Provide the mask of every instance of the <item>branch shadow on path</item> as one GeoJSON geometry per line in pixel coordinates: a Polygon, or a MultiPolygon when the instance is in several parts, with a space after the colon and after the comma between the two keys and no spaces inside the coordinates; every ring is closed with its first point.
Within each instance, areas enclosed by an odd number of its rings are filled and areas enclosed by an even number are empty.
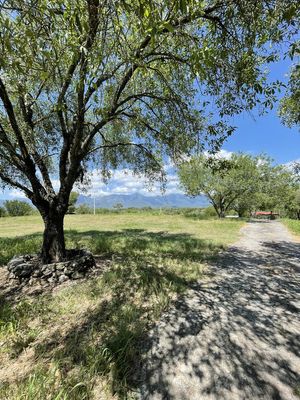
{"type": "Polygon", "coordinates": [[[152,330],[143,346],[141,361],[137,382],[139,398],[145,400],[163,399],[174,400],[204,399],[225,400],[259,399],[290,400],[300,397],[300,323],[299,319],[300,303],[300,244],[284,241],[276,242],[266,241],[260,243],[259,249],[255,252],[246,248],[234,247],[223,255],[212,268],[218,278],[211,282],[201,282],[193,284],[187,296],[180,298],[173,307],[152,330]]]}

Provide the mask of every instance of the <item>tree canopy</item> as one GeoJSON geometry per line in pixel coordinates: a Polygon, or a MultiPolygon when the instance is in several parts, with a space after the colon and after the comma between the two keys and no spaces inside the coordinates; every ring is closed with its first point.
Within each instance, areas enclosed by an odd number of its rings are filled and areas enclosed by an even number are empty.
{"type": "Polygon", "coordinates": [[[299,59],[300,55],[300,40],[293,42],[290,47],[289,51],[291,59],[295,61],[294,62],[290,70],[289,81],[288,81],[286,93],[280,102],[279,114],[284,124],[289,127],[296,126],[300,126],[300,63],[299,59]]]}
{"type": "Polygon", "coordinates": [[[182,186],[187,195],[194,196],[201,194],[206,195],[208,199],[215,209],[218,217],[224,217],[226,212],[230,210],[235,210],[239,216],[250,215],[252,211],[257,210],[274,211],[276,208],[278,211],[291,210],[297,210],[297,191],[299,188],[295,174],[282,165],[273,165],[273,160],[263,154],[255,157],[241,153],[233,153],[230,159],[218,158],[209,159],[208,157],[203,155],[191,158],[190,160],[182,164],[179,169],[179,177],[182,186]]]}
{"type": "Polygon", "coordinates": [[[206,143],[215,150],[234,129],[226,124],[226,117],[253,108],[258,103],[268,107],[274,99],[275,87],[268,84],[265,69],[266,64],[278,58],[277,45],[284,40],[291,40],[298,28],[297,1],[269,0],[250,2],[246,0],[170,0],[164,1],[156,0],[131,2],[126,0],[1,0],[0,29],[1,60],[0,65],[0,176],[2,183],[22,190],[38,209],[45,223],[43,259],[49,261],[64,257],[63,219],[68,207],[68,198],[76,181],[85,183],[88,169],[95,165],[100,168],[104,177],[108,177],[111,169],[130,165],[135,172],[153,179],[162,177],[163,160],[169,157],[176,162],[182,155],[202,149],[206,143]],[[212,103],[221,118],[211,122],[208,110],[212,110],[208,103],[212,103]],[[54,187],[53,178],[59,179],[59,188],[54,187]]]}
{"type": "Polygon", "coordinates": [[[281,99],[280,104],[279,115],[281,116],[283,123],[289,127],[296,126],[300,126],[300,62],[292,67],[289,79],[288,89],[284,97],[281,99]]]}
{"type": "Polygon", "coordinates": [[[179,169],[179,176],[181,185],[187,194],[191,196],[196,196],[200,194],[206,195],[208,199],[215,209],[219,217],[224,217],[226,212],[236,206],[238,210],[244,209],[245,205],[243,201],[253,198],[257,190],[259,183],[259,173],[257,165],[258,159],[244,154],[233,154],[229,160],[222,158],[218,158],[210,160],[204,155],[195,157],[181,165],[179,169]]]}

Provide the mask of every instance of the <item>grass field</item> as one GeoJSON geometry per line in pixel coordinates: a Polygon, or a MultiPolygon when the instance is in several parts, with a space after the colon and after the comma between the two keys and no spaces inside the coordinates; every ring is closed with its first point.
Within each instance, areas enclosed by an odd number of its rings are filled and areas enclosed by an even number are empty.
{"type": "Polygon", "coordinates": [[[293,234],[300,237],[300,221],[298,220],[287,219],[283,219],[282,221],[287,227],[291,232],[293,234]]]}
{"type": "MultiPolygon", "coordinates": [[[[141,340],[149,327],[169,305],[176,294],[183,292],[192,281],[205,277],[205,264],[227,245],[237,239],[243,222],[233,220],[203,220],[187,218],[182,215],[155,215],[147,212],[134,214],[124,212],[101,215],[70,215],[66,217],[65,226],[68,247],[86,247],[109,261],[99,277],[79,282],[50,294],[23,300],[13,305],[0,296],[0,383],[0,398],[10,400],[37,400],[130,399],[133,387],[132,372],[138,363],[141,340]]],[[[39,216],[0,218],[0,263],[5,264],[13,255],[38,251],[41,241],[42,224],[39,216]]]]}

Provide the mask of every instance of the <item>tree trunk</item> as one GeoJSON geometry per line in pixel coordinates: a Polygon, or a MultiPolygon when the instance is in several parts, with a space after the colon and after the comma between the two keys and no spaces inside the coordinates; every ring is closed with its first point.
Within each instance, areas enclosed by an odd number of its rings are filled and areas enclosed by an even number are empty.
{"type": "Polygon", "coordinates": [[[42,259],[44,263],[49,263],[56,262],[60,261],[64,259],[66,255],[65,247],[64,230],[64,214],[60,214],[55,211],[57,210],[50,210],[48,214],[43,216],[44,224],[45,226],[43,238],[42,253],[42,259]]]}

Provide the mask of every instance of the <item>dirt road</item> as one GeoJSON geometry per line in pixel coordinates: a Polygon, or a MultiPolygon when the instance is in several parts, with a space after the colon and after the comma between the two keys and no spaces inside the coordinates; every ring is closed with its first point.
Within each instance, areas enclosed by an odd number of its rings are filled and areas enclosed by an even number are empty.
{"type": "Polygon", "coordinates": [[[295,242],[280,222],[250,222],[242,230],[243,235],[239,242],[229,249],[212,269],[215,278],[197,284],[165,314],[149,335],[148,344],[141,367],[139,398],[145,400],[254,400],[258,399],[269,400],[291,400],[300,399],[300,244],[295,242]]]}

